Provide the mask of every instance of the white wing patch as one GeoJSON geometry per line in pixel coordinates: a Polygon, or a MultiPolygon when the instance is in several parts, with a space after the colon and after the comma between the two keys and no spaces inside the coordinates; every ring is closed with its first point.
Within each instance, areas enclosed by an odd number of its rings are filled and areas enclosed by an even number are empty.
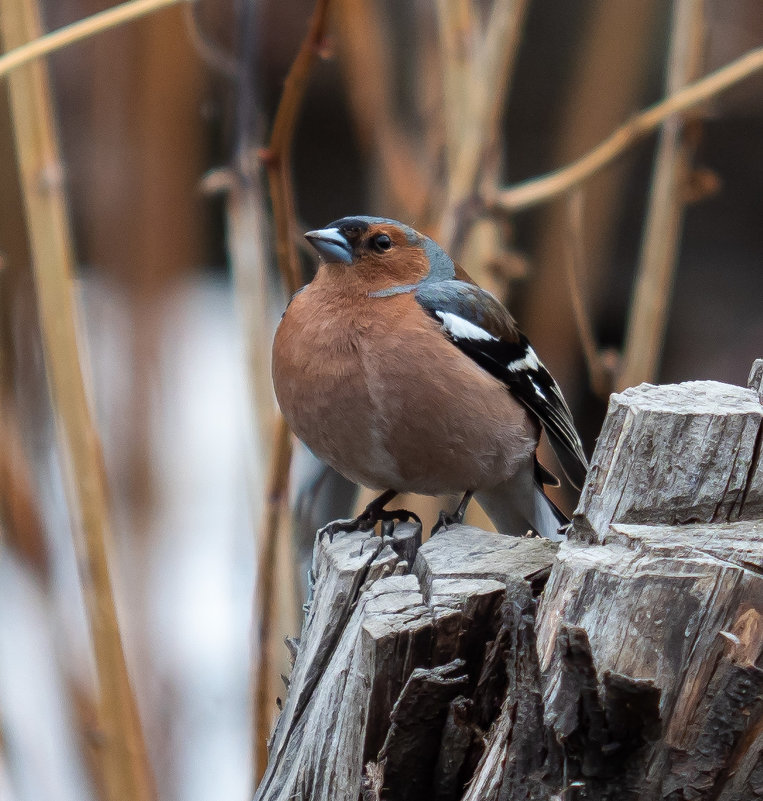
{"type": "Polygon", "coordinates": [[[516,372],[525,370],[536,371],[540,368],[541,364],[532,347],[528,346],[524,356],[511,362],[506,366],[509,371],[516,372]]]}
{"type": "Polygon", "coordinates": [[[548,402],[548,399],[544,393],[535,381],[531,377],[530,381],[537,395],[539,395],[544,400],[548,402]]]}
{"type": "Polygon", "coordinates": [[[488,340],[497,341],[498,338],[494,336],[482,328],[451,312],[446,312],[437,310],[436,314],[440,319],[446,332],[456,339],[483,340],[488,340]]]}

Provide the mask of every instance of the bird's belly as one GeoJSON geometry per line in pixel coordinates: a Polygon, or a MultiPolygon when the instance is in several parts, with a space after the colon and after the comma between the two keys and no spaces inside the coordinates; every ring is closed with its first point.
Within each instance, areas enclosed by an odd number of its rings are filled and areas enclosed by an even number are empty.
{"type": "Polygon", "coordinates": [[[510,477],[531,459],[537,443],[537,429],[527,423],[523,413],[518,425],[515,404],[505,387],[454,348],[454,361],[444,382],[442,376],[429,374],[426,358],[414,363],[397,357],[393,351],[371,355],[365,347],[341,347],[329,358],[321,358],[306,344],[290,351],[300,356],[274,379],[276,394],[285,418],[297,436],[320,458],[350,480],[374,489],[387,489],[433,495],[492,487],[510,477]]]}
{"type": "Polygon", "coordinates": [[[273,361],[280,368],[273,373],[274,387],[279,405],[290,427],[312,452],[351,481],[375,489],[397,488],[403,483],[394,460],[383,444],[383,432],[364,375],[360,354],[351,337],[340,343],[335,339],[331,354],[316,346],[309,328],[293,334],[287,348],[276,336],[273,361]]]}
{"type": "Polygon", "coordinates": [[[424,361],[413,370],[390,371],[381,381],[386,386],[379,395],[383,399],[380,417],[390,424],[385,428],[382,441],[393,456],[405,491],[429,495],[460,493],[466,490],[490,488],[510,478],[531,461],[537,445],[538,430],[521,409],[517,415],[514,401],[506,388],[454,349],[456,358],[444,384],[428,376],[424,361]],[[397,391],[401,385],[408,388],[403,392],[397,391]]]}

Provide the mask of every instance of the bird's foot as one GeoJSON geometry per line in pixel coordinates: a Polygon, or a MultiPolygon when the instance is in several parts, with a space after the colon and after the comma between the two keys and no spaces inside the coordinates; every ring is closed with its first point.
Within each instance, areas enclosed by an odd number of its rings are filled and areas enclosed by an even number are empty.
{"type": "Polygon", "coordinates": [[[352,519],[341,519],[333,521],[324,526],[318,530],[317,535],[320,542],[324,537],[328,537],[329,542],[332,543],[335,536],[340,533],[349,533],[357,531],[367,531],[373,529],[374,523],[366,520],[362,514],[356,518],[352,519]]]}
{"type": "Polygon", "coordinates": [[[441,531],[446,530],[450,526],[463,524],[465,513],[468,505],[473,495],[473,491],[467,491],[463,497],[455,511],[451,515],[441,509],[437,522],[430,532],[430,537],[441,531]]]}
{"type": "Polygon", "coordinates": [[[395,522],[406,522],[413,519],[421,526],[421,522],[416,514],[405,509],[393,510],[383,509],[384,505],[393,499],[397,493],[393,490],[388,490],[371,502],[357,518],[349,520],[339,520],[331,522],[318,531],[318,537],[321,541],[324,536],[328,536],[329,542],[333,542],[333,537],[340,532],[369,531],[373,529],[377,522],[382,522],[382,535],[391,535],[395,522]]]}

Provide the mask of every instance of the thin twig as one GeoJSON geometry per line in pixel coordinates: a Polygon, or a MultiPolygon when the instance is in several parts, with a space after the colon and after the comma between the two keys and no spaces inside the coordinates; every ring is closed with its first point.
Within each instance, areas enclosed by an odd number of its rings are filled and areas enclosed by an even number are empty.
{"type": "Polygon", "coordinates": [[[184,2],[194,2],[194,0],[130,0],[121,5],[108,9],[36,38],[7,52],[0,57],[0,77],[28,62],[63,48],[69,45],[159,10],[166,7],[184,2]]]}
{"type": "MultiPolygon", "coordinates": [[[[150,801],[155,794],[135,700],[130,685],[109,574],[108,551],[111,536],[108,498],[101,446],[88,403],[78,347],[78,324],[73,294],[74,257],[70,227],[60,175],[62,171],[47,72],[43,63],[35,62],[9,76],[12,121],[22,194],[24,200],[47,375],[56,422],[60,454],[70,479],[67,483],[69,509],[80,577],[93,646],[99,693],[99,753],[110,800],[150,801]]],[[[37,0],[0,0],[0,32],[5,46],[19,46],[40,36],[41,24],[37,0]]]]}
{"type": "Polygon", "coordinates": [[[284,82],[284,88],[275,118],[268,147],[262,154],[267,169],[276,231],[276,251],[278,267],[289,293],[297,291],[302,283],[298,257],[291,231],[291,223],[295,218],[290,169],[290,156],[296,121],[312,67],[325,37],[330,0],[318,0],[305,38],[284,82]]]}
{"type": "Polygon", "coordinates": [[[566,224],[568,243],[564,260],[573,312],[584,357],[588,370],[590,383],[593,390],[599,397],[606,398],[612,390],[612,372],[597,343],[590,314],[585,301],[581,281],[584,263],[583,206],[582,188],[578,187],[570,192],[567,202],[566,224]]]}
{"type": "MultiPolygon", "coordinates": [[[[655,380],[666,329],[682,230],[688,180],[694,147],[687,139],[683,121],[676,115],[666,120],[660,133],[639,262],[626,332],[621,368],[616,387],[618,391],[645,381],[655,380]]],[[[674,8],[666,89],[669,93],[677,91],[699,72],[704,43],[703,0],[678,0],[674,8]]]]}
{"type": "MultiPolygon", "coordinates": [[[[294,203],[290,172],[290,156],[296,121],[312,67],[325,37],[330,0],[317,0],[307,34],[285,80],[284,87],[275,118],[268,148],[263,153],[268,176],[276,234],[276,250],[278,267],[288,292],[293,293],[301,286],[302,280],[297,251],[291,233],[295,223],[294,203]]],[[[261,539],[256,604],[258,634],[259,662],[255,670],[254,710],[257,727],[255,734],[255,757],[257,780],[262,777],[267,763],[267,743],[273,700],[269,694],[272,667],[271,630],[276,604],[275,592],[276,548],[281,531],[291,456],[291,437],[284,420],[279,415],[276,425],[271,460],[265,521],[261,539]]]]}
{"type": "Polygon", "coordinates": [[[588,153],[567,166],[544,175],[501,190],[491,199],[487,199],[489,206],[495,210],[505,212],[516,212],[552,200],[587,179],[617,158],[635,143],[650,133],[672,115],[702,103],[719,94],[763,69],[763,46],[753,50],[736,60],[665,98],[634,117],[588,153]]]}
{"type": "Polygon", "coordinates": [[[282,530],[282,517],[287,498],[291,455],[291,433],[283,417],[279,415],[276,423],[267,488],[264,536],[258,549],[257,610],[256,622],[259,653],[254,694],[255,719],[257,723],[255,748],[256,780],[259,781],[264,773],[268,761],[267,742],[270,731],[272,712],[275,700],[271,693],[271,676],[273,660],[271,639],[276,606],[276,576],[278,540],[282,530]]]}

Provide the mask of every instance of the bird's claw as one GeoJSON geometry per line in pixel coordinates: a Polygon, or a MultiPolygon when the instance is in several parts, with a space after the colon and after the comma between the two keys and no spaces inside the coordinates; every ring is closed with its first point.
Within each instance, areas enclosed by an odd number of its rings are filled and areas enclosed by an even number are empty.
{"type": "Polygon", "coordinates": [[[376,521],[371,521],[363,514],[356,518],[352,519],[341,519],[333,521],[319,529],[317,533],[318,540],[321,542],[326,535],[329,539],[329,543],[333,543],[334,535],[341,533],[349,533],[357,531],[370,531],[374,526],[376,521]]]}
{"type": "Polygon", "coordinates": [[[407,522],[412,520],[421,525],[421,520],[415,513],[404,509],[393,510],[377,509],[371,510],[367,509],[355,519],[342,519],[334,521],[319,529],[317,533],[319,541],[323,540],[324,536],[328,537],[329,543],[333,543],[334,536],[339,533],[349,533],[359,531],[364,532],[371,531],[380,520],[382,524],[382,536],[391,536],[395,522],[407,522]]]}
{"type": "Polygon", "coordinates": [[[430,536],[433,536],[442,530],[446,530],[449,526],[462,523],[462,519],[458,519],[458,516],[446,513],[444,510],[441,510],[437,521],[430,531],[430,536]]]}
{"type": "Polygon", "coordinates": [[[450,525],[462,525],[463,523],[467,507],[473,495],[473,491],[469,490],[464,495],[455,511],[451,515],[441,509],[437,522],[430,532],[430,537],[442,530],[446,530],[450,525]]]}

